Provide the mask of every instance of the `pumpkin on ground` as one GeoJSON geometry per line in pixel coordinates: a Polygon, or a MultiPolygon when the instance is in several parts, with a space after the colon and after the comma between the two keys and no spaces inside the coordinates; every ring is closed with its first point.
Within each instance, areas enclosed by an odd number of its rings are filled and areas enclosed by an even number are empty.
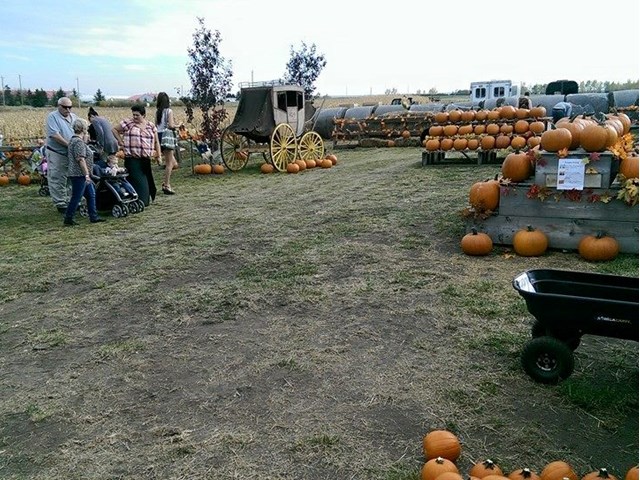
{"type": "Polygon", "coordinates": [[[434,480],[441,474],[446,472],[450,472],[459,473],[457,466],[450,460],[446,459],[442,457],[438,457],[428,460],[423,466],[421,472],[421,480],[434,480]]]}
{"type": "Polygon", "coordinates": [[[305,161],[307,170],[308,169],[315,168],[316,166],[317,165],[315,160],[313,159],[308,159],[306,160],[305,161]]]}
{"type": "Polygon", "coordinates": [[[635,467],[632,467],[626,472],[624,480],[638,480],[639,476],[639,467],[637,466],[633,466],[635,467]]]}
{"type": "Polygon", "coordinates": [[[609,261],[615,259],[619,252],[619,245],[616,239],[606,235],[602,232],[600,232],[595,235],[588,235],[583,237],[578,244],[578,251],[580,256],[587,261],[609,261]]]}
{"type": "Polygon", "coordinates": [[[511,472],[507,477],[511,480],[539,480],[540,477],[533,471],[526,467],[521,469],[517,469],[511,472]]]}
{"type": "Polygon", "coordinates": [[[482,232],[478,232],[476,228],[472,228],[470,233],[466,234],[461,241],[461,248],[464,253],[471,256],[484,256],[489,254],[493,248],[493,243],[491,237],[487,234],[482,232]]]}
{"type": "Polygon", "coordinates": [[[213,173],[216,174],[223,174],[225,170],[224,166],[220,164],[215,164],[212,168],[213,173]]]}
{"type": "Polygon", "coordinates": [[[325,159],[320,162],[320,167],[326,169],[331,168],[333,165],[332,161],[329,159],[325,159]]]}
{"type": "Polygon", "coordinates": [[[590,472],[583,476],[581,480],[617,480],[617,477],[609,473],[606,468],[601,468],[598,470],[590,472]]]}
{"type": "Polygon", "coordinates": [[[426,459],[430,460],[434,458],[441,457],[449,460],[455,462],[461,454],[461,446],[459,440],[455,434],[447,430],[433,430],[425,435],[423,439],[423,451],[426,459]]]}
{"type": "Polygon", "coordinates": [[[212,168],[210,164],[199,164],[195,165],[194,170],[195,174],[209,174],[212,172],[212,168]]]}
{"type": "Polygon", "coordinates": [[[263,163],[260,168],[261,172],[265,174],[273,173],[275,169],[274,169],[273,165],[272,165],[268,163],[263,163]]]}
{"type": "Polygon", "coordinates": [[[578,477],[571,465],[564,461],[560,460],[556,460],[549,463],[544,467],[540,474],[540,480],[562,480],[565,478],[569,480],[578,480],[578,477]]]}
{"type": "Polygon", "coordinates": [[[508,154],[503,163],[501,169],[503,177],[508,178],[513,182],[520,182],[530,178],[532,171],[532,167],[531,162],[526,153],[514,152],[508,154]]]}
{"type": "Polygon", "coordinates": [[[546,235],[541,231],[536,229],[529,224],[527,227],[518,231],[514,234],[512,242],[514,250],[518,255],[527,257],[540,256],[546,252],[548,245],[548,240],[546,235]]]}
{"type": "Polygon", "coordinates": [[[29,185],[31,182],[31,176],[25,173],[21,173],[17,178],[18,185],[19,184],[25,186],[29,185]]]}
{"type": "Polygon", "coordinates": [[[307,166],[306,165],[306,161],[301,159],[298,159],[294,162],[299,166],[299,170],[302,171],[306,170],[307,166]]]}
{"type": "Polygon", "coordinates": [[[490,459],[485,459],[487,460],[477,462],[472,466],[469,472],[469,476],[473,476],[481,479],[490,475],[497,475],[502,476],[503,474],[501,468],[497,465],[490,459]]]}
{"type": "Polygon", "coordinates": [[[337,163],[337,156],[334,154],[330,154],[325,157],[325,158],[330,160],[332,163],[332,165],[336,165],[337,163]]]}
{"type": "Polygon", "coordinates": [[[293,174],[298,173],[300,169],[298,164],[297,164],[294,162],[290,163],[289,163],[286,168],[287,173],[289,173],[293,174]]]}
{"type": "Polygon", "coordinates": [[[6,174],[2,174],[1,176],[0,174],[0,186],[5,186],[9,184],[10,182],[9,178],[6,174]]]}

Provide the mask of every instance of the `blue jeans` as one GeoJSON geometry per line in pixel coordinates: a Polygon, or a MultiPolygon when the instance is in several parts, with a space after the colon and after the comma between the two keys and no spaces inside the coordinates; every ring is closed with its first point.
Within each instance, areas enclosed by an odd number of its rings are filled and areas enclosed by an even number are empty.
{"type": "Polygon", "coordinates": [[[80,177],[74,176],[73,177],[69,177],[72,187],[71,197],[65,213],[65,219],[70,221],[73,220],[74,216],[83,196],[86,197],[89,216],[92,221],[97,219],[98,215],[96,205],[96,192],[94,182],[87,182],[84,176],[80,177]]]}

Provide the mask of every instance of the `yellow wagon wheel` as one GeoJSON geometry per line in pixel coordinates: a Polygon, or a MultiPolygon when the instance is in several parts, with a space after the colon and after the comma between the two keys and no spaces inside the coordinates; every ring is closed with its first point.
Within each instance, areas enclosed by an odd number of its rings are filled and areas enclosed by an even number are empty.
{"type": "Polygon", "coordinates": [[[250,153],[248,150],[249,143],[246,137],[239,135],[227,128],[223,132],[220,142],[220,151],[223,162],[229,171],[238,171],[244,167],[248,161],[250,153]]]}
{"type": "Polygon", "coordinates": [[[270,148],[271,164],[279,171],[286,171],[287,165],[296,159],[297,149],[296,137],[294,132],[290,125],[283,123],[277,125],[271,136],[270,148]]]}
{"type": "Polygon", "coordinates": [[[320,135],[314,131],[309,131],[302,136],[299,143],[299,157],[303,160],[318,160],[324,157],[325,150],[323,141],[320,135]]]}

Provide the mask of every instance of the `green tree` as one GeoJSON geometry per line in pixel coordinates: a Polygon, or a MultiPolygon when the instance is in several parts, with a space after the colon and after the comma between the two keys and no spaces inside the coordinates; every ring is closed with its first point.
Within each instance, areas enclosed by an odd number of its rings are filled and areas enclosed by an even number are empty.
{"type": "Polygon", "coordinates": [[[54,94],[51,100],[51,105],[56,106],[59,99],[66,96],[67,95],[65,91],[60,87],[54,94]]]}
{"type": "Polygon", "coordinates": [[[213,32],[205,27],[204,18],[197,17],[199,26],[193,35],[193,46],[188,49],[189,61],[187,71],[191,84],[191,97],[182,97],[181,99],[185,105],[188,121],[193,121],[193,107],[197,106],[202,114],[202,135],[212,150],[216,149],[222,133],[220,127],[227,115],[225,108],[215,108],[223,106],[232,86],[231,79],[232,75],[231,64],[220,53],[221,34],[217,30],[213,32]]]}
{"type": "Polygon", "coordinates": [[[48,98],[47,97],[47,93],[42,89],[36,89],[34,92],[32,99],[32,106],[37,107],[43,107],[47,105],[48,98]]]}
{"type": "Polygon", "coordinates": [[[11,88],[10,89],[9,85],[5,85],[3,88],[4,102],[5,105],[9,105],[10,106],[14,104],[14,99],[11,88]]]}
{"type": "Polygon", "coordinates": [[[97,104],[100,102],[105,101],[106,99],[101,91],[101,89],[98,89],[95,94],[93,98],[94,98],[94,102],[97,104]]]}
{"type": "Polygon", "coordinates": [[[287,64],[284,77],[286,82],[303,87],[306,99],[312,99],[315,89],[314,83],[327,63],[324,55],[316,53],[316,45],[312,44],[309,48],[304,41],[301,47],[297,52],[291,45],[290,52],[290,58],[287,64]]]}

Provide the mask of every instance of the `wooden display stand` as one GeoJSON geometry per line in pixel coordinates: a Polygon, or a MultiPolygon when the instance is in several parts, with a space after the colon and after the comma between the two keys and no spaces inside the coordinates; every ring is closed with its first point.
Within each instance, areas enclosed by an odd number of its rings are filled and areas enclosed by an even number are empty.
{"type": "MultiPolygon", "coordinates": [[[[611,184],[617,170],[618,161],[612,158],[610,154],[601,154],[600,159],[587,163],[583,190],[562,190],[549,186],[550,178],[557,178],[558,157],[554,154],[543,154],[543,161],[536,166],[535,181],[501,186],[498,212],[485,219],[471,218],[467,219],[467,232],[473,227],[489,235],[496,245],[512,245],[514,233],[530,225],[544,232],[549,239],[549,248],[575,250],[583,236],[604,232],[618,241],[621,253],[639,253],[639,223],[638,206],[631,206],[616,198],[620,188],[617,183],[611,184]],[[543,189],[542,200],[535,190],[543,189]],[[611,199],[607,204],[601,200],[607,197],[611,199]],[[585,185],[593,185],[599,188],[590,188],[585,185]]],[[[570,156],[574,154],[584,156],[584,152],[570,152],[570,156]]]]}

